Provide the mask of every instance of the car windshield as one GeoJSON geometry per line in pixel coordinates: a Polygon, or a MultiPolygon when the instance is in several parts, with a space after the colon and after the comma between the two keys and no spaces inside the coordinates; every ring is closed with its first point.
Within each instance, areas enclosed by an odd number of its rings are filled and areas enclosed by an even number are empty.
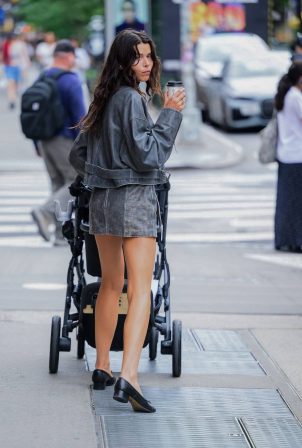
{"type": "Polygon", "coordinates": [[[266,60],[251,60],[247,61],[233,61],[229,64],[227,72],[227,76],[230,78],[268,77],[273,76],[280,76],[283,71],[282,68],[275,63],[275,64],[266,60]]]}
{"type": "Polygon", "coordinates": [[[268,47],[259,39],[255,36],[236,36],[232,37],[218,36],[217,37],[200,39],[197,45],[196,57],[199,62],[224,62],[232,53],[241,54],[257,55],[260,52],[268,51],[268,47]]]}

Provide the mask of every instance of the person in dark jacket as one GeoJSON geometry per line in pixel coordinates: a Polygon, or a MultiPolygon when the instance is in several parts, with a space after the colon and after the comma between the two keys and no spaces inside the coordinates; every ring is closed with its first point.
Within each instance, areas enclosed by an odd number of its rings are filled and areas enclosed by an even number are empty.
{"type": "Polygon", "coordinates": [[[85,182],[93,189],[89,206],[90,233],[95,234],[102,270],[102,280],[96,304],[95,323],[97,357],[92,379],[94,388],[99,389],[115,383],[110,367],[109,353],[118,318],[118,301],[124,285],[124,263],[126,262],[128,278],[127,292],[129,306],[123,334],[124,351],[120,378],[116,382],[113,399],[124,402],[130,401],[134,410],[144,412],[155,412],[155,408],[143,396],[139,385],[137,373],[139,361],[150,317],[150,295],[156,248],[157,200],[155,184],[168,182],[164,165],[170,156],[182,118],[181,112],[185,104],[185,93],[183,89],[170,96],[166,93],[164,97],[164,106],[154,124],[147,110],[147,96],[160,92],[159,72],[160,68],[153,41],[143,32],[125,30],[118,34],[112,45],[88,113],[82,123],[82,130],[75,143],[70,155],[70,160],[78,172],[85,175],[85,182]],[[146,82],[146,94],[140,88],[140,82],[146,82]]]}
{"type": "Polygon", "coordinates": [[[145,25],[137,18],[136,13],[136,5],[134,0],[125,0],[122,5],[123,22],[117,26],[116,27],[116,34],[126,29],[130,29],[130,28],[137,31],[144,31],[145,29],[145,25]]]}
{"type": "Polygon", "coordinates": [[[69,193],[68,187],[72,182],[76,174],[68,159],[71,148],[74,140],[78,134],[76,126],[84,116],[86,112],[81,82],[77,74],[71,71],[75,63],[75,51],[73,46],[69,41],[63,40],[58,42],[55,48],[54,53],[53,65],[45,71],[46,75],[51,75],[61,70],[66,70],[57,81],[60,98],[65,112],[65,121],[63,129],[53,138],[41,142],[41,152],[51,183],[52,193],[46,202],[41,206],[32,211],[32,218],[36,222],[40,234],[46,241],[50,241],[52,237],[50,226],[55,224],[54,245],[59,245],[64,244],[61,229],[61,224],[57,222],[55,215],[55,199],[61,203],[63,209],[66,208],[68,201],[71,197],[69,193]]]}

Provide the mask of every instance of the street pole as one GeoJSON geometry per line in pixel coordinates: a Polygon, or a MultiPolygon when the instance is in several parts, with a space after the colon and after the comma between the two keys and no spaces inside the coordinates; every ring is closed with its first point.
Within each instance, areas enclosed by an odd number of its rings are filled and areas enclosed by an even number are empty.
{"type": "Polygon", "coordinates": [[[185,89],[186,89],[186,106],[183,112],[183,123],[182,123],[180,136],[181,140],[190,143],[196,143],[200,142],[201,115],[200,111],[196,106],[196,88],[194,78],[194,62],[192,57],[188,58],[185,56],[190,52],[192,56],[192,46],[190,28],[190,6],[193,1],[191,0],[183,0],[180,5],[181,11],[181,41],[182,77],[185,89]],[[187,52],[187,48],[191,48],[189,52],[187,52]]]}
{"type": "Polygon", "coordinates": [[[114,27],[115,19],[114,15],[115,9],[114,2],[111,1],[113,0],[105,0],[105,54],[107,55],[109,51],[112,42],[114,38],[114,27]]]}

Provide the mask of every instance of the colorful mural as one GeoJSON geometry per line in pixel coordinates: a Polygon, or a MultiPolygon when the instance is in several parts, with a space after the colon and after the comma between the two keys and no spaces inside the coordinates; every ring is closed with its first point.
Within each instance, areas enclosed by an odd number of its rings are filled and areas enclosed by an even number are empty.
{"type": "Polygon", "coordinates": [[[210,34],[217,31],[244,31],[246,26],[246,17],[245,8],[242,4],[234,3],[219,3],[215,1],[206,3],[201,1],[199,2],[195,2],[191,4],[191,27],[192,41],[195,42],[200,36],[210,34]]]}

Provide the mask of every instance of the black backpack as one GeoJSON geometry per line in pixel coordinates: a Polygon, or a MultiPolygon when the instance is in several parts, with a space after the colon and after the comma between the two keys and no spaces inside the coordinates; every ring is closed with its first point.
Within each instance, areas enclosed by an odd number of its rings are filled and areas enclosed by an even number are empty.
{"type": "Polygon", "coordinates": [[[26,137],[33,140],[46,140],[50,139],[59,133],[63,129],[65,112],[59,94],[57,83],[58,78],[63,75],[72,72],[61,70],[53,74],[47,75],[43,72],[40,76],[23,94],[21,100],[21,113],[20,117],[22,130],[26,137]]]}

